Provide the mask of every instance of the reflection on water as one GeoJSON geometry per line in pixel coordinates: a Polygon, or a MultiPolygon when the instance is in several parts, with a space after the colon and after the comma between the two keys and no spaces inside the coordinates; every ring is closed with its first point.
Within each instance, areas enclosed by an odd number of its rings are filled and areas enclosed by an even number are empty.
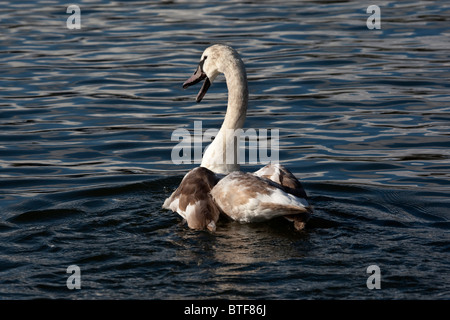
{"type": "MultiPolygon", "coordinates": [[[[1,46],[0,51],[0,233],[0,297],[5,298],[240,298],[285,299],[320,298],[375,298],[365,286],[367,265],[378,264],[383,275],[382,288],[376,298],[448,298],[448,227],[450,188],[449,116],[448,5],[432,1],[412,3],[390,1],[380,2],[382,30],[368,30],[366,6],[359,2],[289,1],[275,4],[271,1],[161,1],[141,2],[80,1],[81,30],[67,30],[67,3],[56,1],[0,1],[1,46]],[[203,50],[212,43],[226,43],[240,51],[247,68],[251,101],[245,128],[280,129],[280,160],[302,179],[316,211],[306,231],[297,233],[282,219],[265,224],[245,225],[223,221],[216,234],[192,232],[177,215],[160,209],[162,203],[193,165],[173,165],[170,156],[175,143],[170,136],[176,128],[194,129],[194,121],[202,121],[203,130],[220,128],[225,111],[227,92],[223,77],[218,78],[200,105],[195,103],[196,90],[182,90],[181,85],[193,71],[203,50]],[[84,276],[83,289],[76,293],[65,290],[66,267],[78,263],[84,276]]],[[[244,170],[256,170],[259,166],[247,165],[244,170]]]]}

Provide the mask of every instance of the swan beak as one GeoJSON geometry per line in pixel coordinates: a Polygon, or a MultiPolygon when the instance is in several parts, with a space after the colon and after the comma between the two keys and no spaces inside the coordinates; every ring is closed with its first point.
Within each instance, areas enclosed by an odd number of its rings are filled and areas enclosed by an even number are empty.
{"type": "Polygon", "coordinates": [[[198,103],[201,101],[212,83],[210,81],[206,74],[202,71],[202,62],[198,67],[196,71],[194,73],[189,79],[185,81],[183,85],[183,89],[185,89],[189,87],[190,86],[194,85],[203,80],[206,79],[201,88],[197,96],[196,101],[198,103]]]}

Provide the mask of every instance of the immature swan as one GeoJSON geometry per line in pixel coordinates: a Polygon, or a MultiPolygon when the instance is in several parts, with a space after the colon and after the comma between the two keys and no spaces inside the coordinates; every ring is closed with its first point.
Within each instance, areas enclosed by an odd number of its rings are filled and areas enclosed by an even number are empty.
{"type": "Polygon", "coordinates": [[[224,73],[228,89],[228,105],[224,121],[217,135],[205,152],[200,166],[188,172],[183,179],[180,185],[164,203],[163,208],[179,213],[187,222],[189,227],[193,229],[214,231],[221,212],[235,221],[246,222],[255,222],[267,220],[281,216],[293,221],[296,229],[301,230],[309,219],[312,209],[307,201],[307,196],[300,182],[284,167],[278,164],[270,164],[253,173],[244,173],[239,171],[240,167],[236,157],[226,158],[226,151],[233,150],[236,155],[238,145],[234,141],[234,130],[242,128],[245,122],[248,99],[247,77],[244,65],[239,55],[233,48],[223,45],[213,45],[205,50],[194,74],[182,85],[184,89],[199,82],[205,80],[197,96],[197,102],[201,101],[210,86],[219,73],[224,73]]]}

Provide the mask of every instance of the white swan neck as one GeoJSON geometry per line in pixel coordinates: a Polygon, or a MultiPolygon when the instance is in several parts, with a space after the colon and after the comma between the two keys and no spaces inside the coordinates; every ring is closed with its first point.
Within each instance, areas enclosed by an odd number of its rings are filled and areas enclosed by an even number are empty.
{"type": "Polygon", "coordinates": [[[217,173],[227,174],[233,171],[238,171],[240,168],[238,156],[238,150],[239,142],[236,138],[236,130],[243,128],[246,116],[248,101],[248,91],[246,71],[243,63],[241,59],[234,59],[226,64],[226,68],[223,72],[225,76],[228,90],[228,102],[226,114],[222,125],[217,136],[207,149],[203,157],[201,165],[217,173]]]}
{"type": "Polygon", "coordinates": [[[235,60],[231,63],[227,65],[227,69],[224,70],[228,91],[228,103],[225,118],[222,127],[229,129],[238,129],[243,128],[247,112],[248,98],[248,89],[246,71],[243,63],[241,59],[235,60]]]}

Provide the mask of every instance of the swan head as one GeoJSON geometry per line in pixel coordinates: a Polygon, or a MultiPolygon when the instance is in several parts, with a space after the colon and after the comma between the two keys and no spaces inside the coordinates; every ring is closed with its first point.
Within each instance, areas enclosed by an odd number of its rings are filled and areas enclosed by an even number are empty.
{"type": "Polygon", "coordinates": [[[237,62],[243,63],[236,50],[226,45],[217,44],[207,48],[203,53],[197,68],[193,75],[188,80],[184,82],[183,87],[185,89],[200,82],[200,81],[205,80],[197,96],[196,101],[200,102],[215,79],[220,73],[225,73],[230,63],[237,62]]]}

